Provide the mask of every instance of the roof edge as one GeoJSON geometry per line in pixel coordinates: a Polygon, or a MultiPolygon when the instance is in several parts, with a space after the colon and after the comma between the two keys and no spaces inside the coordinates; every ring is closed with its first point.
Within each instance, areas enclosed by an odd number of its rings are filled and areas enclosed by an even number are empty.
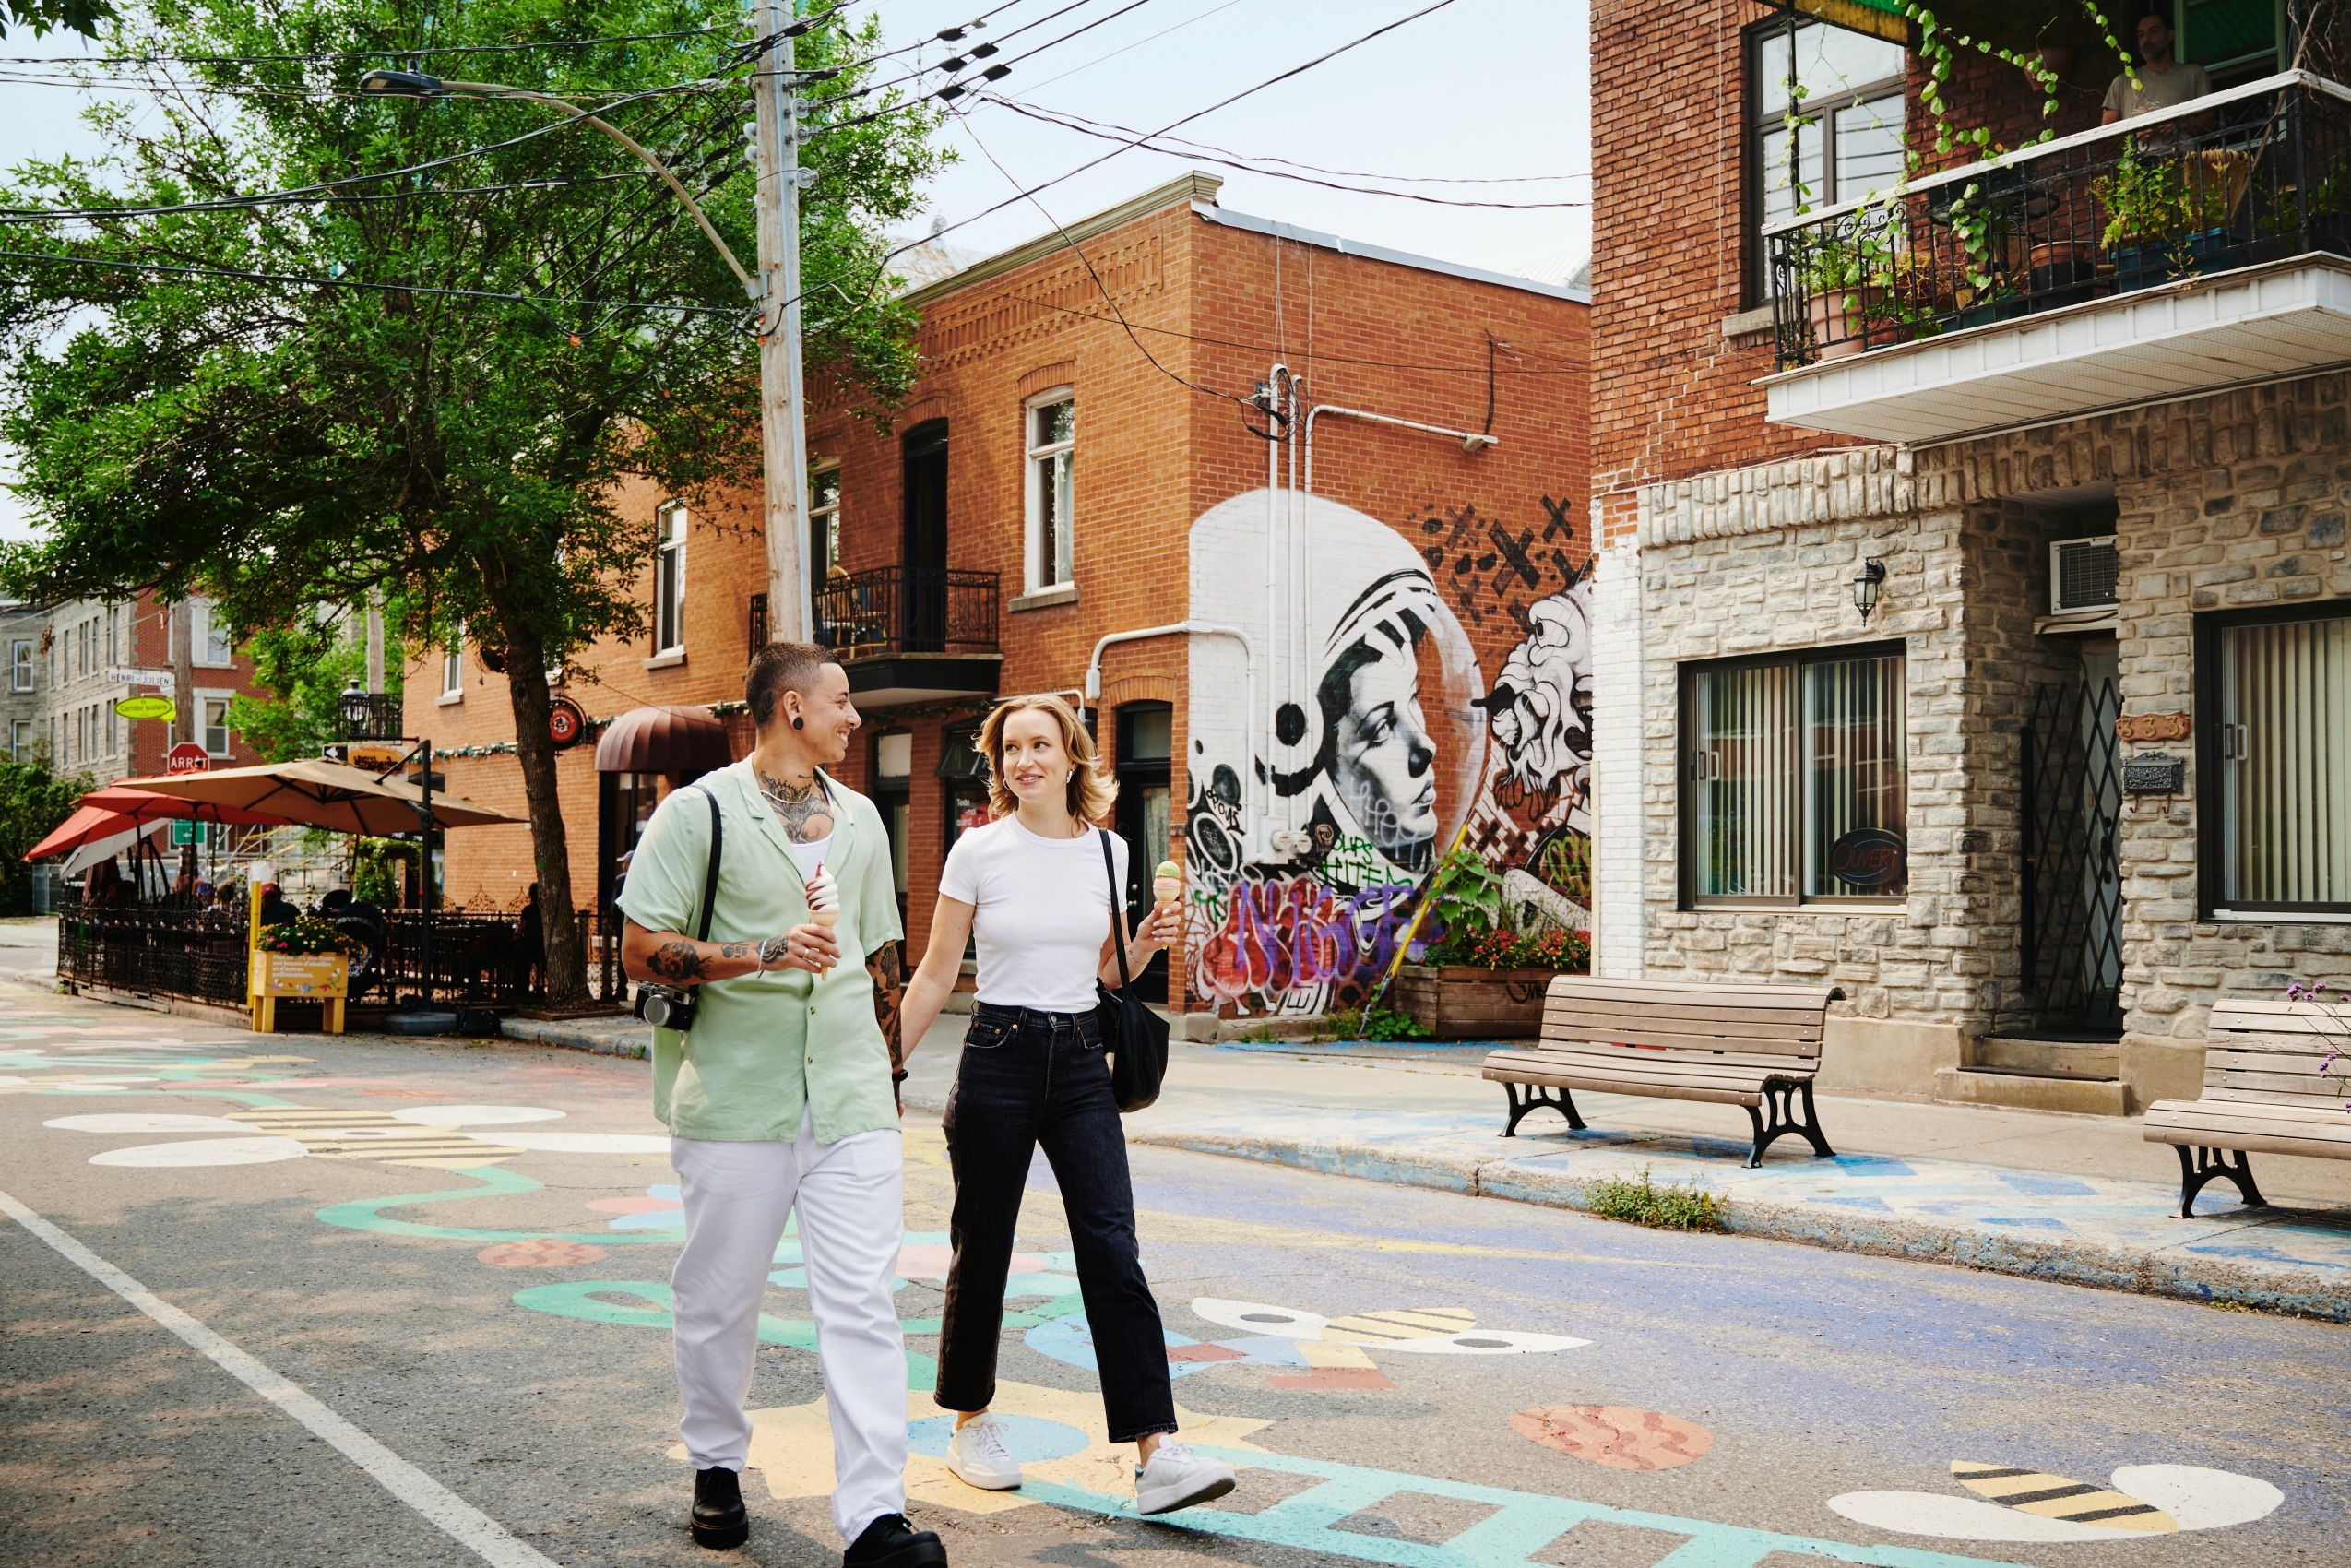
{"type": "Polygon", "coordinates": [[[920,308],[964,288],[1003,275],[1144,217],[1181,205],[1215,210],[1217,195],[1224,182],[1220,177],[1193,171],[1114,207],[1064,225],[1063,229],[984,258],[955,273],[900,296],[904,302],[920,308]]]}
{"type": "Polygon", "coordinates": [[[1365,258],[1502,287],[1511,288],[1588,305],[1592,303],[1591,291],[1559,285],[1400,251],[1228,209],[1212,203],[1193,203],[1194,214],[1211,222],[1365,258]]]}

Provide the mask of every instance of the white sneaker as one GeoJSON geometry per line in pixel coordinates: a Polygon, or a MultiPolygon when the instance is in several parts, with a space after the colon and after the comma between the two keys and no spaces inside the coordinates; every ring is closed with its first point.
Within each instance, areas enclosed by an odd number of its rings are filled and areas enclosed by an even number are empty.
{"type": "Polygon", "coordinates": [[[999,1491],[1018,1489],[1024,1480],[1020,1466],[1008,1446],[1007,1431],[1002,1420],[991,1413],[981,1414],[956,1430],[951,1438],[945,1461],[952,1474],[967,1484],[980,1490],[999,1491]]]}
{"type": "Polygon", "coordinates": [[[1231,1491],[1236,1484],[1235,1471],[1228,1465],[1194,1455],[1184,1443],[1165,1437],[1154,1449],[1148,1463],[1134,1472],[1138,1514],[1148,1515],[1166,1513],[1217,1499],[1231,1491]]]}

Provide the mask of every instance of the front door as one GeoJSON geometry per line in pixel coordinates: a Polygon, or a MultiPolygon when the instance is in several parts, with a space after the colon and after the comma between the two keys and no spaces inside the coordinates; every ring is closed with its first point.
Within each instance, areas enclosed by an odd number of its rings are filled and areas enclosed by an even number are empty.
{"type": "Polygon", "coordinates": [[[898,632],[906,651],[932,652],[944,650],[946,627],[947,510],[948,424],[944,420],[934,420],[915,427],[902,441],[904,486],[903,568],[898,632]]]}
{"type": "Polygon", "coordinates": [[[2083,647],[2080,678],[2036,685],[2023,744],[2022,797],[2024,810],[2021,1002],[2034,1028],[2119,1036],[2121,974],[2119,827],[2121,803],[2118,652],[2111,641],[2083,647]]]}

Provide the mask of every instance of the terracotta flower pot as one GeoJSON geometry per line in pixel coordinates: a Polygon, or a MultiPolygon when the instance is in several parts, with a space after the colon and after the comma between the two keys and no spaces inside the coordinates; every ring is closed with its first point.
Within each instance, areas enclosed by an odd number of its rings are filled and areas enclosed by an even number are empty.
{"type": "Polygon", "coordinates": [[[1889,291],[1877,287],[1858,287],[1812,295],[1808,302],[1809,322],[1817,362],[1825,362],[1857,355],[1868,348],[1882,347],[1894,341],[1894,326],[1888,308],[1889,291]]]}

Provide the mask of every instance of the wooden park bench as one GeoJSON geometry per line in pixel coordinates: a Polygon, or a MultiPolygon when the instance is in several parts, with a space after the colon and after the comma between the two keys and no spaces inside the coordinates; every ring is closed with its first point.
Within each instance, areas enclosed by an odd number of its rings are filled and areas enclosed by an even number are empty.
{"type": "Polygon", "coordinates": [[[1509,1102],[1508,1137],[1525,1116],[1541,1106],[1559,1110],[1573,1130],[1585,1127],[1572,1098],[1572,1089],[1740,1105],[1748,1111],[1755,1141],[1747,1165],[1756,1167],[1772,1143],[1787,1133],[1801,1135],[1823,1158],[1833,1153],[1817,1125],[1812,1093],[1828,1004],[1843,996],[1835,986],[1693,983],[1681,981],[1611,980],[1561,974],[1548,987],[1539,1044],[1494,1051],[1486,1058],[1483,1076],[1503,1084],[1509,1102]]]}
{"type": "Polygon", "coordinates": [[[2214,1004],[2207,1030],[2204,1087],[2196,1100],[2156,1100],[2145,1113],[2144,1138],[2174,1146],[2181,1170],[2180,1218],[2192,1218],[2192,1204],[2204,1184],[2216,1178],[2231,1181],[2247,1206],[2267,1206],[2249,1170],[2251,1151],[2351,1159],[2351,1114],[2340,1076],[2330,1082],[2318,1070],[2331,1050],[2327,1036],[2343,1037],[2344,1020],[2307,1003],[2228,1000],[2214,1004]]]}

